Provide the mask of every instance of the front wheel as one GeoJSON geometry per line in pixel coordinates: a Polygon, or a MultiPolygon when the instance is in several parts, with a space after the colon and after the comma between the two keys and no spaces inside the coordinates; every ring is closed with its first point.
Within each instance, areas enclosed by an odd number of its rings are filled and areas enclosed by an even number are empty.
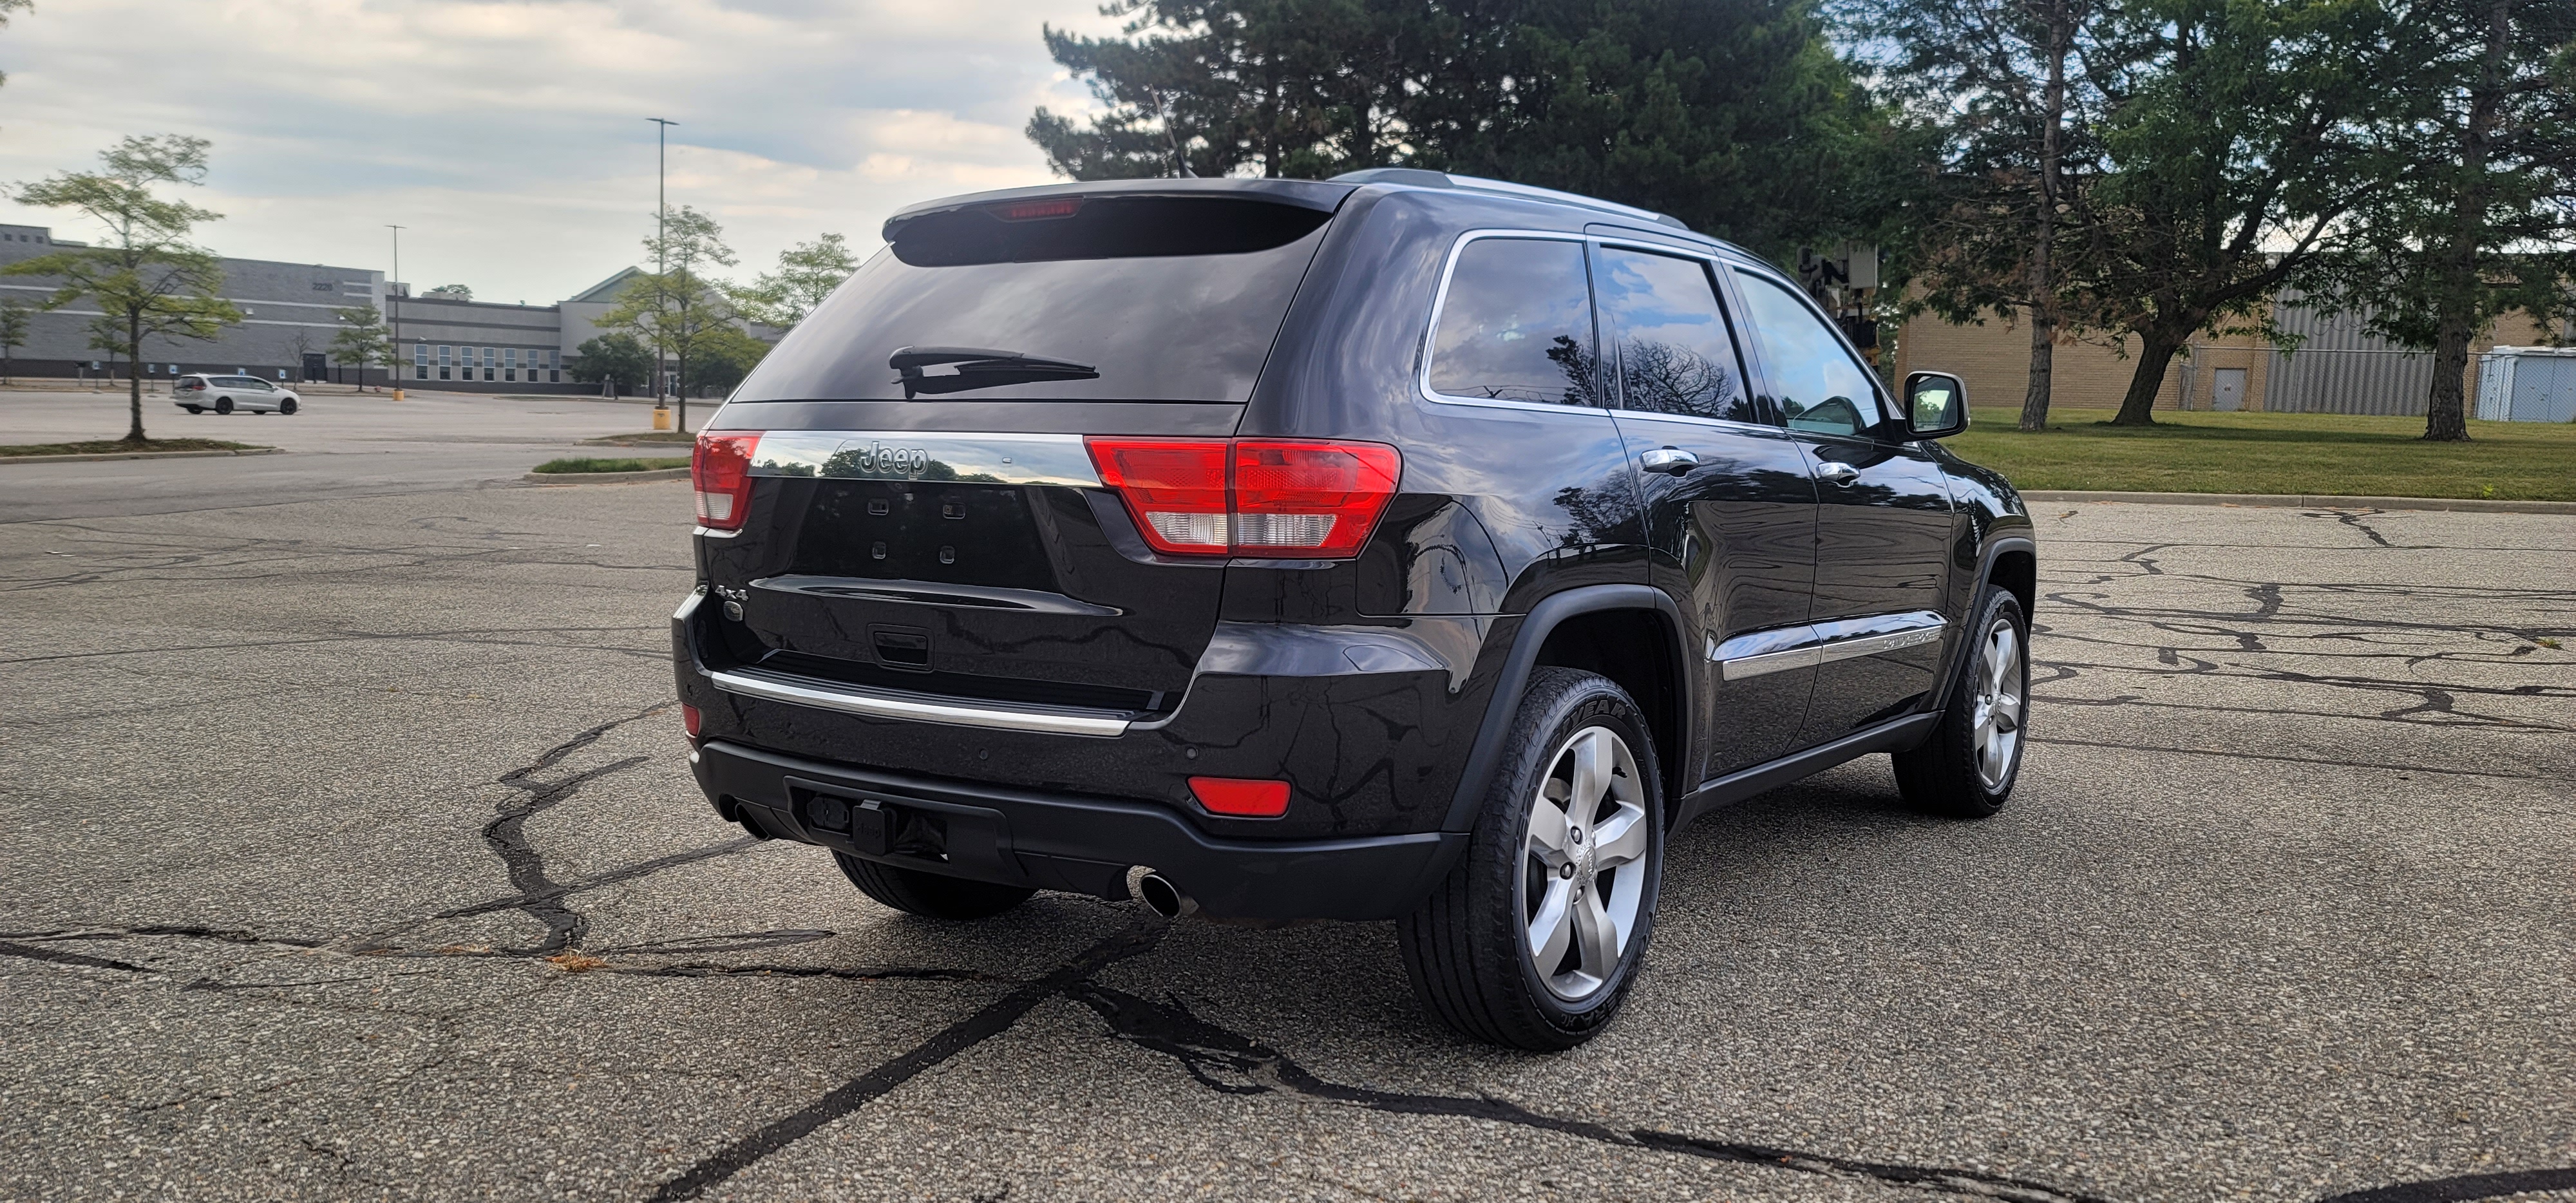
{"type": "Polygon", "coordinates": [[[285,416],[292,416],[298,412],[298,403],[296,399],[290,397],[282,400],[279,404],[277,412],[285,416]]]}
{"type": "Polygon", "coordinates": [[[1397,926],[1403,959],[1419,1001],[1449,1027],[1473,1039],[1538,1051],[1564,1050],[1586,1041],[1610,1021],[1634,980],[1652,929],[1659,886],[1665,809],[1651,736],[1637,704],[1616,683],[1595,674],[1552,667],[1535,671],[1510,731],[1506,763],[1500,766],[1465,853],[1425,903],[1397,926]]]}
{"type": "Polygon", "coordinates": [[[890,908],[925,917],[956,920],[985,918],[1015,907],[1033,895],[1033,889],[992,884],[877,863],[835,851],[834,856],[845,876],[867,896],[890,908]]]}
{"type": "Polygon", "coordinates": [[[1980,598],[1968,636],[1973,640],[1965,676],[1954,687],[1940,721],[1923,745],[1892,757],[1901,795],[1920,810],[1961,818],[1984,818],[1999,811],[2015,785],[2025,743],[2029,677],[2027,621],[2015,596],[1989,584],[1980,598]]]}

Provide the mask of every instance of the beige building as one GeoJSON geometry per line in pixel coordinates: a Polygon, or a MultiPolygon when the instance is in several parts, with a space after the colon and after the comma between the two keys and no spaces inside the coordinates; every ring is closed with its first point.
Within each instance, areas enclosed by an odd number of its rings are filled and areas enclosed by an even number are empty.
{"type": "MultiPolygon", "coordinates": [[[[2285,307],[2278,317],[2282,327],[2307,335],[2299,351],[2285,353],[2252,336],[2200,337],[2169,366],[2155,405],[2160,409],[2423,414],[2431,370],[2430,355],[2408,354],[2360,331],[2352,320],[2328,321],[2297,307],[2285,307]]],[[[1897,340],[1896,371],[1941,370],[1961,376],[1975,405],[2019,407],[2027,390],[2030,343],[2027,323],[1989,316],[1982,324],[1952,324],[1924,313],[1904,324],[1897,340]]],[[[2135,371],[2134,339],[2124,345],[2062,338],[2053,356],[2051,409],[2117,409],[2135,371]]],[[[2477,355],[2496,345],[2531,345],[2550,341],[2526,313],[2507,314],[2473,346],[2464,384],[2469,412],[2476,408],[2477,355]]]]}

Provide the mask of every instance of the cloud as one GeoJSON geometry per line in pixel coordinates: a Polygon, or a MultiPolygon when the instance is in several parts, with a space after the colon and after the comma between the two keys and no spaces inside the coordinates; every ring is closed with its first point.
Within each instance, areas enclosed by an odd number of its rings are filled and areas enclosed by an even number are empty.
{"type": "MultiPolygon", "coordinates": [[[[403,224],[403,274],[417,284],[468,283],[480,298],[547,302],[569,295],[639,258],[655,200],[654,116],[670,117],[669,200],[715,214],[751,272],[791,243],[834,230],[868,246],[887,213],[944,194],[1045,182],[1044,158],[1019,133],[1032,108],[1085,109],[1088,95],[1044,55],[1040,23],[1104,30],[1090,0],[49,0],[0,31],[0,180],[27,180],[95,164],[94,153],[124,134],[176,132],[212,139],[214,168],[197,201],[228,215],[202,232],[208,246],[241,257],[386,267],[390,223],[403,224]]],[[[73,216],[0,201],[0,219],[53,226],[70,239],[91,236],[73,216]]]]}

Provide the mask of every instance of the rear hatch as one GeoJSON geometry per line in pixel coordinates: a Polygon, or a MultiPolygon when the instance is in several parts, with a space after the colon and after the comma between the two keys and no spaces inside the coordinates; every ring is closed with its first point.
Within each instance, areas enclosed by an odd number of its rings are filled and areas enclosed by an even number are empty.
{"type": "Polygon", "coordinates": [[[1162,189],[1044,190],[924,207],[888,222],[888,245],[779,345],[711,422],[701,453],[748,455],[747,486],[737,533],[700,538],[704,576],[730,606],[709,606],[707,652],[723,667],[809,687],[819,682],[1009,706],[1150,718],[1175,708],[1218,621],[1224,557],[1157,555],[1116,493],[1102,486],[1086,437],[1221,438],[1231,434],[1344,188],[1322,185],[1251,188],[1164,182],[1162,189]]]}

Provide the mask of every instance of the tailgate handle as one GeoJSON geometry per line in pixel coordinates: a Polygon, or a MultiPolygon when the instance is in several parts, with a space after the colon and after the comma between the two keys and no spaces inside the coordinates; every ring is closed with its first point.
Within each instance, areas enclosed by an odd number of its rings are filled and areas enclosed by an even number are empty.
{"type": "Polygon", "coordinates": [[[930,641],[926,631],[904,628],[872,627],[871,631],[874,649],[880,661],[890,667],[926,670],[930,669],[930,641]]]}

